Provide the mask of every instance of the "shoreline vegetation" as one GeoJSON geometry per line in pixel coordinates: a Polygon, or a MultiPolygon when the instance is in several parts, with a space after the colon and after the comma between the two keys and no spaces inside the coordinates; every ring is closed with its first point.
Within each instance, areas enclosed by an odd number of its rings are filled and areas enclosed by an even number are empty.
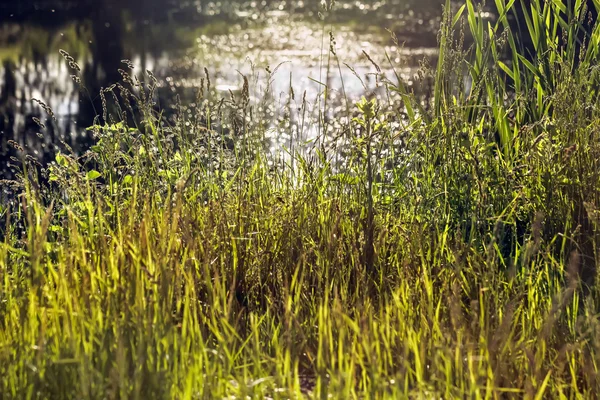
{"type": "MultiPolygon", "coordinates": [[[[448,1],[439,36],[439,65],[421,72],[434,82],[430,101],[417,100],[399,77],[381,77],[389,93],[401,97],[402,107],[389,107],[384,98],[350,103],[335,130],[320,117],[319,136],[311,145],[294,142],[292,133],[286,159],[272,160],[265,139],[268,126],[256,119],[247,76],[239,93],[214,101],[205,97],[212,87],[208,73],[195,106],[168,124],[153,102],[156,81],[150,71],[143,78],[122,70],[123,80],[100,92],[103,107],[91,128],[97,143],[81,157],[64,150],[51,165],[42,166],[15,141],[10,144],[21,153],[18,179],[4,182],[17,193],[14,203],[1,206],[0,281],[0,397],[20,399],[389,398],[461,398],[592,399],[600,387],[600,293],[597,276],[600,236],[600,112],[598,108],[600,24],[586,25],[589,10],[578,0],[570,10],[560,1],[531,0],[521,11],[526,25],[517,33],[510,17],[517,3],[495,0],[497,20],[489,21],[471,0],[452,12],[448,1]],[[529,37],[536,56],[527,53],[517,35],[529,37]],[[465,35],[472,35],[472,46],[463,46],[465,35]]],[[[291,92],[287,107],[298,106],[280,125],[304,127],[305,99],[291,92]]],[[[333,32],[327,59],[339,69],[333,32]]],[[[63,49],[62,54],[79,80],[77,62],[63,49]]],[[[39,101],[51,120],[52,110],[39,101]]]]}

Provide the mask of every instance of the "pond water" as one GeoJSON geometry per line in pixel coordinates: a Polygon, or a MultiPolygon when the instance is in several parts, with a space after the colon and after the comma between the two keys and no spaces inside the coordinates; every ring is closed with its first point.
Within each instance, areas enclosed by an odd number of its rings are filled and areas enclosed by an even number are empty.
{"type": "Polygon", "coordinates": [[[240,90],[244,76],[248,77],[254,97],[269,92],[273,108],[264,114],[276,121],[279,106],[290,100],[290,93],[296,93],[295,102],[302,96],[317,110],[325,85],[328,89],[328,102],[332,114],[347,101],[354,101],[364,94],[378,96],[377,64],[384,74],[392,74],[392,68],[411,85],[422,60],[427,56],[431,65],[435,65],[437,32],[442,12],[442,0],[424,0],[336,1],[329,11],[317,0],[294,1],[114,0],[24,0],[14,1],[0,0],[0,179],[9,177],[15,154],[8,142],[12,139],[43,164],[52,160],[62,141],[79,153],[89,147],[91,139],[85,128],[91,124],[101,108],[99,91],[122,79],[118,69],[129,70],[122,60],[131,60],[132,73],[149,80],[146,70],[152,71],[158,82],[157,103],[165,109],[174,107],[177,96],[183,106],[194,102],[207,70],[215,99],[240,90]],[[60,50],[67,51],[80,70],[71,69],[60,50]],[[41,101],[53,110],[53,120],[34,99],[41,101]],[[402,46],[396,46],[389,32],[394,32],[402,46]]]}

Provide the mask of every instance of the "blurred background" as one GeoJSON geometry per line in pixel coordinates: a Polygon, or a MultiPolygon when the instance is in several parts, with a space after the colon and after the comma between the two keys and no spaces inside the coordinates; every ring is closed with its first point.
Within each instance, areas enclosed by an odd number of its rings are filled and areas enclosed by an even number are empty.
{"type": "Polygon", "coordinates": [[[13,149],[6,143],[13,139],[44,164],[52,159],[61,141],[79,152],[90,146],[91,138],[86,129],[101,111],[100,89],[122,80],[119,69],[135,74],[142,80],[150,79],[145,70],[151,70],[159,83],[155,102],[167,112],[175,106],[177,96],[184,107],[195,101],[206,67],[212,82],[212,94],[215,98],[224,97],[241,89],[242,75],[249,76],[254,96],[269,95],[273,103],[272,117],[276,118],[278,98],[288,97],[291,90],[315,104],[325,84],[331,89],[328,102],[334,113],[343,98],[357,99],[366,92],[377,91],[376,68],[363,52],[367,53],[383,72],[392,74],[392,66],[410,86],[424,57],[435,66],[437,36],[443,5],[440,0],[339,1],[330,4],[314,0],[301,1],[99,0],[0,0],[0,178],[10,178],[13,149]],[[34,99],[41,101],[53,110],[55,119],[51,119],[34,99]],[[78,65],[68,66],[63,49],[78,65]],[[333,44],[337,58],[334,62],[329,47],[333,44]],[[392,33],[397,35],[399,46],[392,39],[392,33]]]}

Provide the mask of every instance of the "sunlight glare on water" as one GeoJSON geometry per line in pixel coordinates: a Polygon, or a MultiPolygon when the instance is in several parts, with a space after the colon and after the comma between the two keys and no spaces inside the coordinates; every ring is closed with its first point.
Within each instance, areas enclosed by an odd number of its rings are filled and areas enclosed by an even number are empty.
{"type": "MultiPolygon", "coordinates": [[[[3,114],[0,123],[2,160],[10,155],[5,140],[14,139],[42,155],[40,159],[50,161],[58,141],[62,140],[79,153],[90,146],[90,138],[84,129],[101,110],[99,91],[121,80],[122,59],[132,60],[135,74],[142,76],[145,70],[152,70],[159,86],[157,103],[168,111],[178,96],[183,104],[192,104],[207,69],[213,82],[213,96],[229,98],[232,93],[240,93],[244,75],[249,79],[252,101],[266,100],[265,95],[274,101],[258,118],[260,122],[270,124],[275,140],[285,140],[296,127],[279,122],[293,93],[292,114],[301,108],[304,100],[308,112],[333,117],[362,96],[385,96],[381,77],[393,79],[396,73],[411,86],[421,60],[426,57],[434,64],[436,55],[436,31],[441,13],[440,0],[404,1],[336,1],[330,11],[317,1],[201,1],[149,0],[143,9],[134,0],[123,0],[118,7],[107,7],[86,1],[54,0],[42,4],[24,0],[17,5],[3,5],[0,14],[0,109],[3,114]],[[33,117],[44,119],[44,113],[30,101],[36,97],[55,111],[57,121],[43,132],[31,122],[33,117]],[[68,52],[82,68],[77,75],[58,53],[60,48],[68,52]],[[392,42],[390,31],[398,37],[399,47],[392,42]],[[382,74],[374,76],[379,66],[382,74]]],[[[305,126],[304,133],[310,138],[316,135],[314,127],[305,126]]]]}

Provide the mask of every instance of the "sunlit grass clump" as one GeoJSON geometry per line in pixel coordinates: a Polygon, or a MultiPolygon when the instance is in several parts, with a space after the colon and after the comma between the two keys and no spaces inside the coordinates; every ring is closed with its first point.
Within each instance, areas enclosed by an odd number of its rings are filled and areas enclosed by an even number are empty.
{"type": "MultiPolygon", "coordinates": [[[[404,107],[391,109],[381,100],[364,100],[353,106],[338,133],[322,129],[342,144],[332,151],[332,143],[320,138],[312,150],[293,151],[282,161],[273,159],[263,146],[266,126],[255,124],[247,79],[240,95],[214,102],[200,98],[211,86],[208,78],[193,113],[183,113],[167,124],[151,105],[156,82],[151,74],[144,83],[123,71],[124,81],[102,93],[105,110],[92,128],[97,144],[81,158],[65,151],[44,171],[24,154],[16,204],[2,208],[4,224],[0,256],[0,392],[2,398],[186,399],[231,398],[594,398],[600,386],[600,292],[596,282],[600,220],[600,112],[598,108],[600,24],[581,35],[586,12],[578,1],[573,12],[554,2],[533,2],[524,13],[537,57],[526,56],[508,21],[511,5],[497,1],[499,21],[487,23],[470,1],[454,15],[447,14],[440,34],[440,54],[431,101],[418,102],[401,81],[382,77],[390,93],[399,93],[404,107]],[[465,51],[458,29],[464,17],[475,44],[465,51]]],[[[302,115],[288,114],[289,126],[302,124],[302,115]]]]}

